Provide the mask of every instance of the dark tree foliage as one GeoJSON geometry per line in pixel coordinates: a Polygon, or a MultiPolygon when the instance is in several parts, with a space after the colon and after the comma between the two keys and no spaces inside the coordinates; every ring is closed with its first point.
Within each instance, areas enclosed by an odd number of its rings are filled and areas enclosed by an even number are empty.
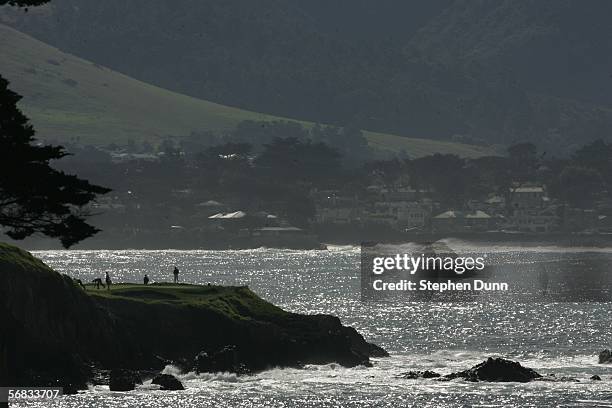
{"type": "Polygon", "coordinates": [[[593,169],[600,173],[601,175],[607,183],[612,184],[612,144],[604,142],[603,140],[597,140],[584,146],[578,150],[573,154],[572,159],[580,166],[581,166],[593,169]]]}
{"type": "Polygon", "coordinates": [[[314,143],[308,140],[302,141],[291,137],[286,139],[276,138],[270,144],[266,144],[263,151],[255,161],[256,166],[263,177],[276,180],[287,180],[311,183],[328,179],[338,173],[341,167],[340,156],[338,152],[323,143],[314,143]]]}
{"type": "Polygon", "coordinates": [[[22,7],[37,6],[47,3],[50,0],[0,0],[0,6],[6,5],[22,7]]]}
{"type": "Polygon", "coordinates": [[[576,208],[592,208],[596,195],[601,192],[603,185],[601,175],[595,170],[588,168],[571,165],[565,168],[561,173],[559,177],[559,195],[563,198],[565,202],[576,208]]]}
{"type": "Polygon", "coordinates": [[[537,152],[536,146],[532,143],[519,143],[512,145],[507,148],[508,153],[511,159],[528,163],[536,160],[537,152]]]}
{"type": "Polygon", "coordinates": [[[513,176],[513,180],[517,182],[525,182],[534,179],[536,170],[539,160],[538,161],[537,149],[535,145],[531,143],[518,143],[508,147],[507,151],[508,151],[510,171],[513,176]]]}
{"type": "Polygon", "coordinates": [[[471,180],[466,170],[466,164],[465,160],[455,155],[449,154],[436,154],[416,159],[411,162],[414,183],[424,187],[431,188],[438,194],[440,201],[446,205],[456,207],[461,206],[468,197],[468,187],[473,180],[471,180]]]}
{"type": "Polygon", "coordinates": [[[0,76],[0,225],[9,236],[15,239],[23,239],[36,233],[59,239],[66,248],[98,232],[96,228],[85,222],[85,218],[88,214],[83,208],[99,194],[108,193],[108,189],[91,184],[87,181],[54,169],[50,165],[50,161],[60,159],[68,154],[59,146],[43,146],[34,143],[34,129],[16,105],[21,97],[8,89],[8,81],[0,76]]]}
{"type": "Polygon", "coordinates": [[[399,179],[406,169],[405,163],[395,158],[390,160],[384,160],[369,162],[364,165],[367,173],[381,178],[387,186],[391,186],[399,179]]]}

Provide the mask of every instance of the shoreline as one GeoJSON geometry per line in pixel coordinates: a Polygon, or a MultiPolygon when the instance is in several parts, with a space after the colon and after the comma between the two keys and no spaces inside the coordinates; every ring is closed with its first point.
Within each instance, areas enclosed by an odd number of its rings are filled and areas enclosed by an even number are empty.
{"type": "Polygon", "coordinates": [[[266,301],[245,286],[230,286],[175,284],[113,284],[110,290],[91,290],[92,286],[56,272],[31,254],[11,245],[0,243],[0,328],[0,383],[15,386],[61,386],[72,392],[85,388],[96,372],[118,370],[151,371],[160,372],[168,363],[199,372],[224,371],[246,374],[266,370],[272,367],[299,367],[305,364],[321,364],[336,363],[350,368],[358,365],[371,366],[370,357],[386,357],[389,353],[368,341],[352,327],[344,326],[336,316],[321,314],[301,314],[288,312],[266,301]]]}
{"type": "MultiPolygon", "coordinates": [[[[290,367],[263,371],[251,376],[205,374],[199,375],[194,371],[184,375],[179,371],[158,367],[152,373],[145,370],[136,372],[146,384],[137,387],[134,393],[117,393],[109,389],[110,374],[108,370],[100,371],[95,381],[98,385],[89,385],[91,391],[62,399],[60,403],[69,407],[86,406],[104,401],[128,400],[139,406],[153,405],[153,401],[163,401],[169,405],[178,396],[188,396],[186,400],[208,401],[211,406],[239,406],[236,400],[248,400],[249,395],[263,396],[271,393],[286,402],[288,407],[299,406],[300,392],[309,393],[320,389],[320,383],[331,384],[329,393],[324,392],[319,402],[327,399],[338,405],[347,404],[347,400],[336,394],[338,388],[349,389],[361,398],[379,397],[378,393],[395,395],[394,390],[400,390],[399,396],[407,386],[414,389],[414,404],[443,395],[466,404],[484,397],[465,392],[466,388],[478,391],[498,390],[500,386],[493,383],[472,384],[468,373],[462,376],[458,375],[491,356],[500,357],[519,362],[525,367],[534,369],[544,377],[532,385],[510,384],[504,389],[513,390],[517,387],[550,391],[568,390],[573,398],[588,400],[597,396],[600,389],[609,385],[610,366],[596,365],[597,357],[596,353],[608,344],[596,336],[569,348],[578,347],[575,352],[562,347],[539,353],[541,349],[548,349],[546,341],[539,341],[537,346],[517,341],[506,347],[499,347],[499,343],[487,341],[494,333],[487,331],[505,318],[486,314],[493,319],[474,326],[485,331],[475,330],[482,342],[452,343],[452,334],[437,336],[431,333],[431,343],[421,343],[427,338],[417,335],[401,340],[392,335],[385,341],[380,342],[385,335],[372,337],[393,353],[393,358],[372,359],[373,367],[367,369],[361,366],[350,369],[331,363],[320,366],[290,367]],[[155,388],[150,379],[160,371],[175,375],[188,391],[165,392],[155,388]],[[451,381],[437,380],[431,375],[438,375],[451,381]],[[432,393],[432,389],[440,388],[446,391],[432,393]],[[229,385],[236,392],[226,392],[229,385]],[[598,374],[602,381],[591,379],[598,374]],[[579,392],[574,386],[581,382],[579,392]],[[235,384],[228,385],[224,378],[235,384]],[[288,387],[297,394],[286,391],[288,387]]],[[[389,328],[411,327],[398,324],[394,317],[406,320],[411,316],[415,317],[426,309],[407,309],[397,312],[390,319],[372,324],[359,323],[370,335],[389,328]]],[[[365,315],[381,316],[376,311],[387,311],[385,307],[358,314],[350,311],[340,314],[343,320],[358,321],[365,315]]],[[[320,310],[315,302],[310,301],[307,308],[298,310],[320,310]]],[[[563,397],[553,393],[549,401],[558,401],[568,396],[564,392],[563,397]]],[[[158,297],[148,296],[148,302],[157,303],[165,301],[158,297]]],[[[135,294],[116,298],[121,305],[135,294]]],[[[140,291],[141,285],[133,285],[123,289],[140,291]]],[[[104,299],[106,294],[101,290],[92,294],[104,299]]],[[[442,327],[451,328],[458,325],[448,322],[442,327]]],[[[156,314],[151,320],[164,322],[169,319],[158,319],[156,314]]],[[[129,313],[140,317],[135,308],[129,313]]],[[[609,307],[598,309],[605,314],[609,307]]],[[[491,405],[499,401],[491,397],[491,405]]],[[[108,265],[97,270],[111,269],[108,265]]],[[[519,320],[512,324],[523,326],[519,320]]],[[[294,309],[277,301],[289,310],[294,309]]],[[[525,323],[525,330],[533,326],[525,323]]],[[[506,403],[512,397],[504,396],[506,403]]],[[[303,253],[304,258],[312,255],[303,253]]],[[[534,402],[543,403],[540,398],[534,402]]],[[[66,258],[69,265],[71,257],[66,258]]],[[[440,315],[435,312],[430,316],[440,315]]],[[[295,256],[289,253],[286,257],[295,256]]]]}
{"type": "MultiPolygon", "coordinates": [[[[368,234],[363,232],[352,234],[325,234],[319,235],[319,240],[309,240],[305,242],[292,241],[286,242],[233,241],[229,242],[220,241],[214,243],[180,239],[162,239],[156,242],[95,237],[74,246],[74,250],[229,250],[246,250],[263,248],[297,250],[326,250],[328,245],[341,246],[346,245],[359,246],[364,243],[384,243],[388,244],[407,243],[428,243],[444,240],[459,240],[475,246],[484,245],[507,245],[523,247],[552,246],[574,248],[612,248],[612,233],[583,234],[579,233],[519,233],[497,232],[443,233],[376,233],[368,234]]],[[[45,239],[28,239],[20,242],[3,239],[4,241],[31,251],[58,250],[63,249],[57,242],[45,239]]]]}

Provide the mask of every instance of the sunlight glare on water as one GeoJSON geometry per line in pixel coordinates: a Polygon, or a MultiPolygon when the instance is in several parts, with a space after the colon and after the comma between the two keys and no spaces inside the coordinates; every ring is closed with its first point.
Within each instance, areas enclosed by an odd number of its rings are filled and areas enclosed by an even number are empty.
{"type": "MultiPolygon", "coordinates": [[[[172,366],[165,369],[180,376],[187,389],[181,392],[162,392],[147,383],[132,393],[110,393],[107,387],[98,386],[85,393],[46,403],[20,403],[15,406],[88,407],[205,407],[212,406],[251,407],[362,407],[366,406],[463,407],[521,406],[612,407],[612,368],[597,364],[597,352],[611,345],[612,309],[609,303],[555,303],[523,304],[512,302],[466,303],[364,303],[360,301],[359,247],[343,246],[324,251],[297,251],[270,249],[235,251],[40,251],[35,254],[60,272],[88,281],[108,271],[115,282],[140,282],[146,272],[153,281],[170,281],[175,264],[180,268],[182,282],[201,284],[247,285],[262,297],[290,311],[302,313],[324,313],[338,315],[344,324],[354,326],[367,340],[385,347],[393,357],[375,360],[373,368],[360,367],[348,369],[333,364],[295,369],[275,369],[252,376],[239,377],[226,373],[209,374],[179,373],[172,366]],[[398,377],[405,371],[429,369],[445,374],[471,367],[489,356],[501,356],[516,360],[544,375],[575,377],[580,382],[476,383],[458,381],[406,380],[398,377]],[[594,374],[600,375],[603,381],[588,380],[594,374]]],[[[554,268],[570,265],[578,270],[589,267],[594,260],[612,267],[612,250],[592,250],[549,247],[533,249],[494,246],[485,249],[489,263],[521,268],[538,265],[554,268]]],[[[466,243],[454,240],[450,245],[476,251],[466,243]]]]}

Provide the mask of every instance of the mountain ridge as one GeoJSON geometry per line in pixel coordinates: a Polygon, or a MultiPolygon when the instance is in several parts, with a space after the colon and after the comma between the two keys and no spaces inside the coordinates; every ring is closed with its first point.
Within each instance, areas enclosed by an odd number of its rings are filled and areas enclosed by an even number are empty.
{"type": "Polygon", "coordinates": [[[588,5],[576,0],[545,0],[489,1],[439,0],[431,2],[405,2],[398,0],[374,2],[336,0],[332,2],[293,0],[282,1],[208,0],[136,0],[126,3],[119,0],[54,0],[48,7],[36,9],[25,17],[18,12],[0,13],[1,20],[65,50],[150,83],[190,95],[241,108],[324,123],[441,140],[460,140],[489,144],[508,144],[529,140],[554,153],[567,154],[577,146],[599,138],[611,138],[612,132],[610,64],[612,27],[605,22],[611,3],[597,0],[588,5]]]}

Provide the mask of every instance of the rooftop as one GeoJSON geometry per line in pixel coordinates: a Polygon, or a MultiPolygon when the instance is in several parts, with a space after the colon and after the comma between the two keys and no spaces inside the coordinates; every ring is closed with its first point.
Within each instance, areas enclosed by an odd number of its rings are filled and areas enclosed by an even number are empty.
{"type": "Polygon", "coordinates": [[[516,193],[543,193],[544,191],[543,187],[518,187],[516,188],[510,188],[510,191],[516,193]]]}
{"type": "Polygon", "coordinates": [[[241,211],[235,211],[237,212],[225,213],[219,213],[212,215],[207,218],[211,219],[238,219],[243,218],[247,215],[245,212],[241,211]]]}
{"type": "Polygon", "coordinates": [[[466,218],[473,219],[489,219],[492,217],[491,216],[480,210],[478,210],[473,213],[469,214],[466,215],[466,218]]]}
{"type": "Polygon", "coordinates": [[[434,218],[438,219],[457,218],[459,215],[457,211],[451,210],[449,211],[447,211],[436,216],[434,218]]]}

